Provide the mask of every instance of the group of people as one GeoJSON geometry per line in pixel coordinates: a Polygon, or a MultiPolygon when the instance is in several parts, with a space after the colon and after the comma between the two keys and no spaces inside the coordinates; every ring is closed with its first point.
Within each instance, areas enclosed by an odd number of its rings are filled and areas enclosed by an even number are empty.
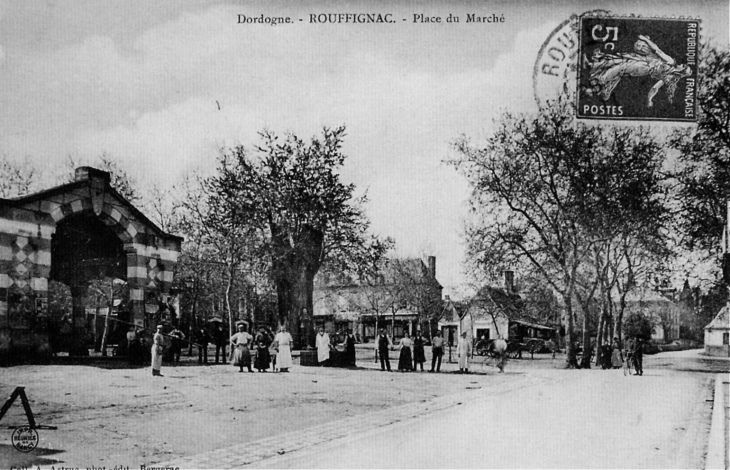
{"type": "MultiPolygon", "coordinates": [[[[253,373],[255,368],[260,372],[265,372],[271,369],[287,373],[292,364],[291,349],[294,340],[284,325],[276,335],[262,326],[255,336],[246,331],[246,324],[238,323],[236,333],[223,342],[221,338],[227,336],[222,327],[218,324],[213,337],[205,328],[201,328],[195,336],[199,352],[199,364],[207,363],[207,349],[210,342],[215,340],[216,348],[215,362],[226,362],[226,345],[231,344],[231,356],[229,360],[242,372],[247,371],[253,373]]],[[[342,346],[343,352],[338,351],[329,335],[320,327],[316,336],[315,343],[318,364],[324,366],[333,366],[356,367],[356,339],[351,330],[347,330],[342,346]]],[[[158,325],[152,341],[151,353],[152,371],[153,376],[162,376],[161,371],[163,356],[168,353],[168,358],[174,365],[179,362],[185,336],[183,332],[176,328],[167,334],[163,334],[163,325],[158,325]]],[[[420,330],[412,337],[407,331],[397,346],[399,350],[398,370],[403,372],[424,370],[426,342],[420,330]]],[[[394,348],[394,343],[381,327],[375,340],[376,360],[380,360],[381,370],[392,371],[388,352],[394,348]]],[[[431,342],[432,358],[429,372],[440,372],[445,343],[441,332],[436,332],[431,342]]],[[[464,331],[458,341],[459,372],[468,373],[469,359],[472,355],[472,344],[464,331]]],[[[133,344],[135,332],[133,327],[128,334],[128,341],[133,344]]],[[[637,363],[637,373],[641,368],[641,359],[637,363]]],[[[497,366],[503,371],[503,361],[497,366]]]]}
{"type": "Polygon", "coordinates": [[[625,361],[631,360],[635,370],[635,375],[643,376],[643,342],[642,338],[637,336],[630,342],[625,355],[623,350],[620,345],[618,337],[614,337],[612,344],[604,343],[601,352],[601,367],[604,369],[619,368],[623,367],[625,361]]]}
{"type": "Polygon", "coordinates": [[[237,324],[237,333],[230,337],[230,343],[233,349],[233,365],[239,368],[239,372],[244,372],[244,367],[253,374],[251,350],[255,348],[256,356],[253,365],[260,372],[267,372],[271,366],[273,370],[277,369],[281,372],[288,372],[292,364],[291,348],[293,343],[293,339],[286,326],[282,326],[277,334],[273,338],[265,328],[261,327],[255,337],[247,332],[245,324],[237,324]]]}
{"type": "Polygon", "coordinates": [[[315,346],[317,354],[317,361],[319,365],[324,366],[356,367],[356,348],[355,350],[356,339],[351,330],[347,329],[344,340],[341,345],[343,346],[344,352],[340,354],[329,335],[324,330],[324,328],[320,327],[316,336],[315,342],[315,346]]]}
{"type": "MultiPolygon", "coordinates": [[[[273,336],[266,328],[261,327],[255,337],[246,331],[246,324],[238,323],[237,332],[224,342],[220,341],[221,336],[227,336],[221,326],[217,326],[214,338],[204,327],[195,333],[199,354],[199,364],[207,363],[207,349],[210,342],[214,340],[216,344],[215,362],[228,362],[226,355],[226,345],[231,344],[231,362],[243,373],[245,367],[249,372],[253,372],[252,365],[260,372],[267,372],[270,367],[281,372],[288,372],[292,364],[291,348],[293,343],[292,337],[284,325],[277,334],[273,336]],[[255,360],[252,361],[252,351],[255,351],[255,360]]],[[[163,325],[158,325],[152,340],[151,350],[152,376],[162,376],[161,371],[163,358],[167,352],[173,365],[179,363],[182,348],[182,344],[185,339],[184,333],[175,327],[171,332],[163,334],[163,325]]],[[[133,353],[140,356],[139,349],[144,347],[133,327],[126,337],[130,346],[130,362],[133,353]]]]}
{"type": "MultiPolygon", "coordinates": [[[[398,346],[400,350],[398,365],[398,370],[404,372],[413,371],[417,371],[420,365],[420,370],[424,372],[425,354],[425,341],[420,330],[413,337],[406,331],[398,346]]],[[[379,357],[382,371],[392,371],[390,363],[389,352],[393,347],[393,343],[389,335],[386,334],[384,329],[380,328],[378,335],[375,339],[376,357],[379,357]]],[[[432,362],[429,372],[440,372],[441,364],[444,351],[444,339],[438,331],[431,342],[432,352],[432,362]]]]}

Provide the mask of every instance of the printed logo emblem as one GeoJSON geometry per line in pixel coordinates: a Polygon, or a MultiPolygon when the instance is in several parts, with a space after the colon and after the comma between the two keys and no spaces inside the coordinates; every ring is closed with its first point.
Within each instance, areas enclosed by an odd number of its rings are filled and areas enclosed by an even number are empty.
{"type": "Polygon", "coordinates": [[[39,440],[39,436],[36,430],[27,426],[15,428],[12,434],[11,441],[14,448],[18,451],[26,453],[30,452],[36,448],[39,440]]]}

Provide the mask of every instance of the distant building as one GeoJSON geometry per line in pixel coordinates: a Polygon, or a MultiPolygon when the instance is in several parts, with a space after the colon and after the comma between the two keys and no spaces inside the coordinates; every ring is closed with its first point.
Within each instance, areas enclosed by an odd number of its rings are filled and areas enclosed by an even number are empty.
{"type": "Polygon", "coordinates": [[[360,280],[329,273],[319,273],[315,279],[313,298],[313,312],[315,328],[322,327],[330,334],[352,329],[354,334],[363,341],[371,341],[377,334],[377,329],[384,328],[395,338],[401,338],[407,330],[411,335],[421,328],[425,337],[430,337],[436,327],[436,322],[443,310],[442,298],[442,287],[436,278],[436,257],[428,256],[428,265],[418,258],[393,259],[388,262],[386,268],[376,278],[360,280]]]}
{"type": "Polygon", "coordinates": [[[520,295],[515,292],[513,271],[504,271],[504,286],[487,286],[481,289],[473,299],[467,303],[452,303],[448,307],[448,311],[452,312],[449,317],[444,317],[439,325],[445,333],[454,326],[455,320],[454,314],[458,315],[456,337],[466,330],[468,337],[474,340],[483,339],[495,339],[500,338],[522,342],[530,338],[553,339],[557,330],[553,326],[544,325],[527,316],[523,300],[520,295]]]}
{"type": "Polygon", "coordinates": [[[705,327],[704,338],[704,345],[705,353],[712,356],[730,357],[730,307],[727,305],[720,310],[711,323],[705,327]]]}

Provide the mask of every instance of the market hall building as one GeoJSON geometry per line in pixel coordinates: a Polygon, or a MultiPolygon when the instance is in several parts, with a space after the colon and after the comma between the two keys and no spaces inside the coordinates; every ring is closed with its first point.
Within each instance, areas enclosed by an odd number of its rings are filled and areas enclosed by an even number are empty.
{"type": "Polygon", "coordinates": [[[155,319],[154,314],[167,299],[172,285],[174,268],[180,255],[182,238],[164,232],[112,187],[110,173],[89,167],[80,167],[75,170],[75,181],[33,194],[11,199],[0,199],[0,362],[15,362],[20,359],[49,357],[51,351],[49,338],[58,333],[49,321],[49,281],[57,281],[69,287],[72,299],[72,311],[67,314],[74,343],[68,348],[70,354],[88,354],[85,343],[88,328],[85,310],[89,284],[92,280],[106,277],[122,279],[129,284],[129,299],[126,307],[129,323],[147,329],[155,319]]]}

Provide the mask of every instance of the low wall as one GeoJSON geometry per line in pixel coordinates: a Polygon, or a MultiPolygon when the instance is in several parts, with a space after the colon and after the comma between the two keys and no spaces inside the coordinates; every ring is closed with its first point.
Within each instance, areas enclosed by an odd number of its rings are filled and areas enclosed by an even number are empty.
{"type": "Polygon", "coordinates": [[[706,355],[713,356],[726,357],[730,357],[730,349],[729,345],[709,345],[705,344],[704,351],[706,355]]]}

